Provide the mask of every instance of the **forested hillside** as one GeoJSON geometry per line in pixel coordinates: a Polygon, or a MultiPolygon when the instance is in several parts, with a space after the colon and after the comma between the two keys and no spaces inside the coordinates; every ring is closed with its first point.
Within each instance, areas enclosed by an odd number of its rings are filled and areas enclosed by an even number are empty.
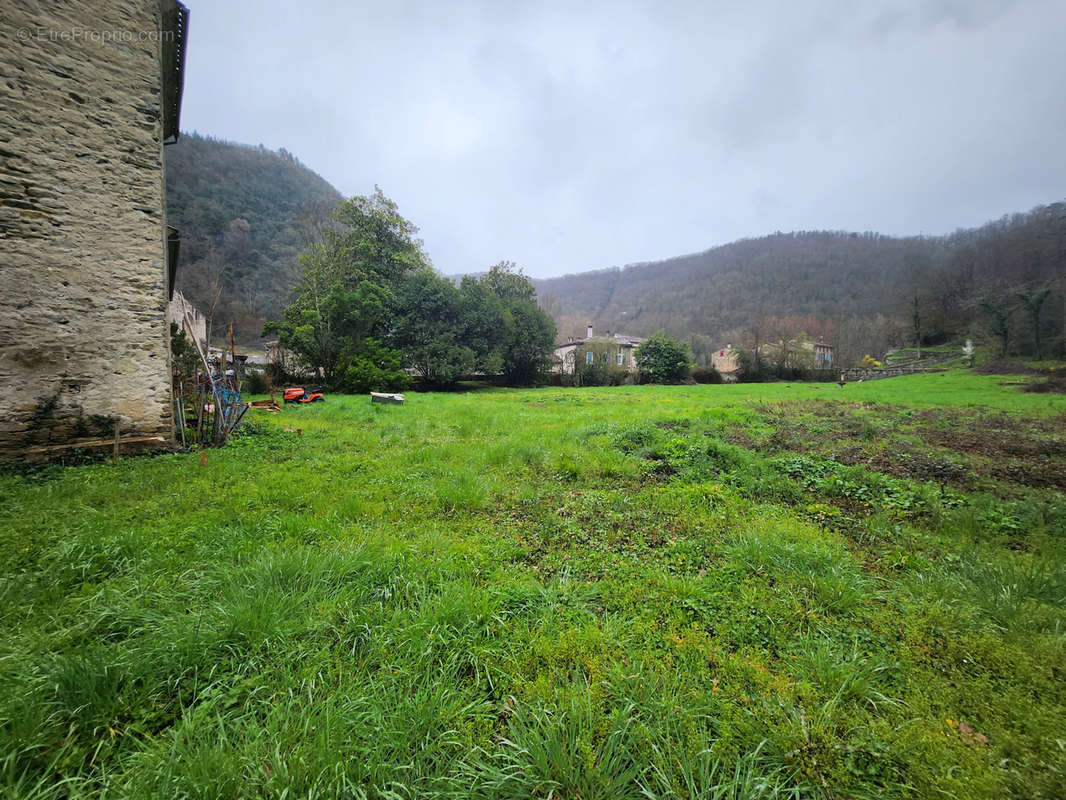
{"type": "MultiPolygon", "coordinates": [[[[1056,203],[943,237],[894,238],[874,233],[811,231],[773,234],[670,259],[535,281],[542,306],[556,319],[561,336],[581,334],[590,320],[598,329],[645,335],[659,329],[690,343],[698,360],[705,363],[711,351],[728,343],[750,346],[803,332],[836,344],[842,362],[894,347],[937,343],[968,335],[1005,354],[1061,355],[1066,347],[1066,203],[1056,203]]],[[[254,343],[267,320],[280,318],[302,276],[298,258],[308,242],[320,240],[326,218],[342,199],[337,190],[283,149],[274,151],[188,134],[166,149],[168,220],[183,233],[178,287],[213,320],[216,334],[232,321],[239,341],[254,343]]]]}
{"type": "Polygon", "coordinates": [[[562,334],[579,334],[590,320],[599,328],[640,335],[660,329],[691,342],[698,358],[727,343],[766,341],[801,330],[839,345],[845,359],[920,340],[931,345],[962,334],[987,339],[1001,349],[1004,337],[996,333],[997,326],[1008,326],[1006,351],[1036,354],[1032,304],[1039,304],[1039,327],[1044,351],[1062,350],[1066,252],[1066,203],[1057,203],[944,237],[893,238],[873,233],[811,232],[783,233],[733,243],[695,254],[535,282],[543,305],[555,316],[562,334]]]}
{"type": "Polygon", "coordinates": [[[340,194],[326,181],[282,148],[277,152],[185,133],[178,142],[165,148],[168,222],[181,231],[181,254],[177,287],[208,316],[214,308],[214,331],[219,334],[233,321],[237,339],[247,344],[256,340],[266,320],[278,317],[291,299],[301,274],[297,258],[317,226],[341,200],[340,194]]]}

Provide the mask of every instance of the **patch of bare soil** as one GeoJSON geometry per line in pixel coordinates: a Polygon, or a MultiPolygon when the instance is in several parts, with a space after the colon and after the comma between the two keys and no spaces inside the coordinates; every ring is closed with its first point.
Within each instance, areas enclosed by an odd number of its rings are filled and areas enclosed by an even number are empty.
{"type": "Polygon", "coordinates": [[[1053,489],[1059,491],[1066,491],[1066,459],[1042,457],[1034,457],[1026,460],[1014,459],[1007,462],[994,464],[991,471],[994,477],[1029,487],[1053,489]]]}
{"type": "Polygon", "coordinates": [[[981,419],[977,425],[969,425],[964,428],[922,428],[915,430],[923,442],[959,453],[975,455],[987,459],[989,476],[997,479],[1032,488],[1066,489],[1066,439],[1046,435],[1049,426],[1028,421],[1032,427],[1043,429],[1036,434],[1024,420],[998,417],[981,419]]]}
{"type": "MultiPolygon", "coordinates": [[[[854,415],[856,410],[869,409],[865,404],[827,404],[807,402],[763,407],[764,418],[775,430],[757,448],[768,452],[809,452],[813,449],[828,450],[839,463],[862,466],[896,477],[935,482],[963,489],[971,488],[978,477],[985,476],[1026,487],[1066,490],[1066,414],[1048,419],[948,408],[914,410],[898,421],[898,431],[919,436],[923,447],[895,439],[890,446],[877,447],[887,432],[877,422],[854,415]]],[[[738,435],[733,443],[752,448],[750,437],[738,435]]]]}
{"type": "Polygon", "coordinates": [[[1036,371],[1022,362],[1010,359],[1002,358],[987,362],[975,368],[975,370],[978,374],[989,375],[1010,375],[1031,374],[1036,371]]]}
{"type": "Polygon", "coordinates": [[[1035,381],[1028,384],[1022,391],[1033,393],[1051,393],[1066,394],[1066,377],[1060,376],[1054,376],[1041,381],[1035,381]]]}
{"type": "Polygon", "coordinates": [[[1055,458],[1066,457],[1066,441],[1029,435],[1022,431],[962,430],[926,429],[916,431],[925,442],[960,452],[976,453],[990,458],[1013,457],[1021,458],[1048,457],[1055,458]]]}
{"type": "Polygon", "coordinates": [[[861,465],[868,469],[897,477],[921,481],[933,481],[937,483],[963,489],[972,488],[976,473],[970,464],[959,460],[918,451],[897,443],[890,449],[869,452],[857,446],[850,446],[834,451],[833,456],[837,462],[851,466],[861,465]]]}

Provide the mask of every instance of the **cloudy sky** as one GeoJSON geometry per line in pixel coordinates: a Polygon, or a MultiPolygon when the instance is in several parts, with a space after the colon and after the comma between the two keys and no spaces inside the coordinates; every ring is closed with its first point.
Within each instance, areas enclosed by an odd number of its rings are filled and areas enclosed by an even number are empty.
{"type": "Polygon", "coordinates": [[[435,266],[446,274],[481,270],[506,258],[538,277],[667,257],[777,230],[822,229],[875,230],[891,234],[942,233],[1066,198],[1066,4],[1059,0],[886,0],[823,2],[519,2],[510,0],[402,2],[185,0],[192,11],[182,127],[235,141],[287,149],[347,195],[367,194],[377,183],[419,228],[435,266]]]}

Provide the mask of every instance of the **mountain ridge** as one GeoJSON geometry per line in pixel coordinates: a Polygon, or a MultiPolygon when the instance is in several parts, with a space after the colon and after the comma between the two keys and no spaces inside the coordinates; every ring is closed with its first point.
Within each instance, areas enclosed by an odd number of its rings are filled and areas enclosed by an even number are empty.
{"type": "MultiPolygon", "coordinates": [[[[750,237],[695,253],[535,280],[541,301],[557,320],[561,335],[578,335],[589,321],[597,327],[645,336],[656,329],[689,341],[699,357],[729,341],[758,338],[758,320],[790,318],[793,327],[807,326],[812,335],[831,336],[833,327],[855,326],[859,319],[873,320],[882,330],[854,346],[876,349],[905,341],[908,298],[916,293],[932,340],[965,333],[966,325],[981,327],[977,309],[986,294],[1032,291],[1057,282],[1061,294],[1066,258],[1066,204],[1059,202],[943,236],[894,237],[873,232],[801,231],[750,237]],[[952,323],[951,315],[966,312],[952,323]]],[[[1048,318],[1061,315],[1053,303],[1048,318]]]]}
{"type": "Polygon", "coordinates": [[[301,274],[299,255],[343,197],[332,185],[283,148],[276,151],[185,132],[176,143],[165,148],[168,223],[178,228],[182,236],[177,286],[205,315],[214,312],[214,330],[218,335],[232,322],[237,340],[245,344],[256,342],[266,320],[277,317],[290,301],[301,274]]]}
{"type": "MultiPolygon", "coordinates": [[[[1015,329],[1009,339],[1022,348],[1029,335],[1016,294],[1052,290],[1045,311],[1047,333],[1058,337],[1058,348],[1066,347],[1066,203],[1058,202],[942,236],[890,236],[874,232],[798,231],[745,238],[693,253],[533,280],[542,306],[555,318],[561,337],[582,334],[590,321],[598,329],[645,335],[660,330],[690,343],[699,361],[727,342],[766,340],[800,330],[835,343],[847,359],[916,340],[911,328],[915,298],[922,321],[921,338],[930,343],[961,335],[988,336],[988,313],[982,303],[1006,302],[1002,311],[1015,329]]],[[[279,318],[302,274],[298,256],[319,234],[343,196],[326,180],[287,152],[224,141],[192,132],[166,149],[168,222],[182,231],[182,255],[177,286],[207,315],[214,309],[214,330],[219,335],[232,321],[238,341],[255,344],[266,320],[279,318]]]]}

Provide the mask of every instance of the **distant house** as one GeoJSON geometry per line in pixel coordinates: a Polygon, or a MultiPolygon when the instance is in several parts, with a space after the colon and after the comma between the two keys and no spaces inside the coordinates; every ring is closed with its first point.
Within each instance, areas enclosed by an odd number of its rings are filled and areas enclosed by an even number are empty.
{"type": "Polygon", "coordinates": [[[824,370],[833,368],[834,347],[828,343],[813,340],[803,334],[782,342],[767,342],[760,349],[760,355],[764,361],[776,363],[780,366],[795,369],[807,369],[824,370]]]}
{"type": "Polygon", "coordinates": [[[0,50],[0,107],[4,108],[0,153],[0,262],[3,266],[3,290],[0,294],[0,461],[58,457],[73,448],[119,447],[124,450],[166,447],[174,437],[168,302],[173,291],[178,247],[177,232],[166,225],[163,146],[178,138],[188,11],[176,0],[98,0],[92,3],[43,3],[38,0],[4,0],[4,43],[0,50]]]}
{"type": "Polygon", "coordinates": [[[739,351],[735,350],[730,343],[724,348],[713,352],[711,358],[711,365],[714,370],[720,374],[724,382],[730,383],[738,381],[740,368],[739,351]]]}
{"type": "Polygon", "coordinates": [[[180,291],[175,290],[169,301],[167,315],[168,321],[182,331],[203,350],[207,350],[207,325],[205,316],[185,298],[180,291]]]}
{"type": "MultiPolygon", "coordinates": [[[[794,338],[762,343],[759,348],[759,361],[764,367],[769,366],[794,370],[828,370],[834,367],[834,346],[822,341],[814,341],[801,334],[794,338]]],[[[741,367],[740,358],[741,351],[728,344],[725,348],[712,352],[711,365],[722,377],[725,382],[735,382],[739,377],[741,367]]]]}
{"type": "Polygon", "coordinates": [[[257,371],[264,372],[269,369],[271,362],[269,356],[265,355],[251,354],[246,356],[245,365],[249,368],[257,371]]]}
{"type": "Polygon", "coordinates": [[[609,331],[602,335],[595,335],[593,325],[589,322],[585,338],[569,338],[567,342],[556,347],[553,352],[552,373],[573,375],[580,365],[604,364],[613,368],[634,372],[639,371],[634,349],[645,339],[617,333],[612,335],[609,331]]]}
{"type": "MultiPolygon", "coordinates": [[[[257,358],[250,363],[274,374],[279,377],[286,376],[290,379],[294,379],[300,376],[307,379],[323,378],[324,370],[320,367],[316,369],[303,361],[297,354],[282,346],[277,338],[273,338],[264,343],[266,351],[265,360],[261,361],[257,358]]],[[[412,370],[409,374],[414,374],[412,370]]]]}
{"type": "Polygon", "coordinates": [[[812,343],[815,369],[829,369],[833,368],[834,362],[834,349],[832,345],[819,341],[812,343]]]}

